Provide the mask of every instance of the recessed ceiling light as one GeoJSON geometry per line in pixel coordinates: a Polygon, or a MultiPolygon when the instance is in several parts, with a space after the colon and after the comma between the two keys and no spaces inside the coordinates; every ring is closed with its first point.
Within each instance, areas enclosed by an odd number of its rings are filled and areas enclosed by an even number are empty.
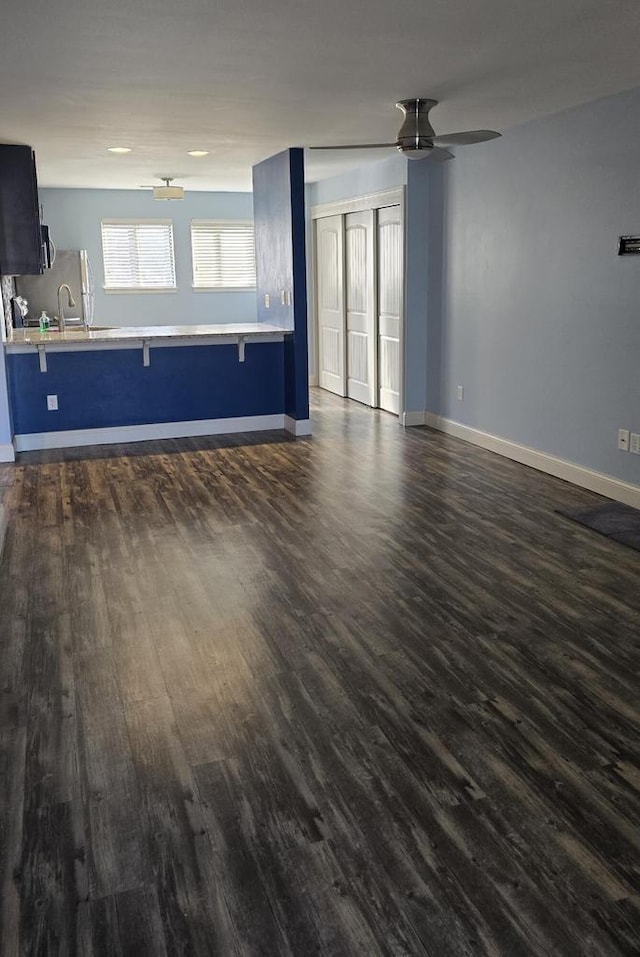
{"type": "Polygon", "coordinates": [[[118,154],[124,154],[132,152],[131,148],[123,147],[109,147],[107,151],[118,154]]]}
{"type": "Polygon", "coordinates": [[[208,151],[200,150],[191,150],[193,151],[188,151],[188,155],[192,156],[193,157],[203,157],[207,155],[208,155],[208,151]]]}

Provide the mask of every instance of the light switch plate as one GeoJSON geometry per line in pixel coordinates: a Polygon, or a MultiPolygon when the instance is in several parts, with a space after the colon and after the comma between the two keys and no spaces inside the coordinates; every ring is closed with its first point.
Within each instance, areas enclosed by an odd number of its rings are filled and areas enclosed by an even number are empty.
{"type": "Polygon", "coordinates": [[[625,429],[618,429],[618,450],[629,451],[629,431],[625,429]]]}
{"type": "Polygon", "coordinates": [[[47,411],[58,411],[58,396],[55,394],[51,395],[47,395],[47,411]]]}
{"type": "Polygon", "coordinates": [[[630,438],[630,451],[631,453],[640,455],[640,433],[631,433],[630,438]]]}

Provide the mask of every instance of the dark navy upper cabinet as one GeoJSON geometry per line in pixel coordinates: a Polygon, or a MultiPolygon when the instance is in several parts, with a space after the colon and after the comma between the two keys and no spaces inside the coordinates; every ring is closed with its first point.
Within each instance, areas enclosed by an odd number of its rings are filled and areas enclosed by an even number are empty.
{"type": "Polygon", "coordinates": [[[36,176],[35,155],[32,149],[28,146],[0,145],[0,275],[29,275],[40,274],[44,271],[42,238],[36,176]]]}

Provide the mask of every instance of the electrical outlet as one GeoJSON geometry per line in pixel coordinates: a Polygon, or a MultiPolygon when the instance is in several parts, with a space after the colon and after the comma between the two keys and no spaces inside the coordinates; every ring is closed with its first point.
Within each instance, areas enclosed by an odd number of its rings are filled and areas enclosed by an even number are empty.
{"type": "Polygon", "coordinates": [[[624,429],[618,429],[618,450],[628,451],[629,447],[629,431],[624,429]]]}
{"type": "Polygon", "coordinates": [[[464,397],[464,389],[463,385],[458,385],[457,388],[457,399],[461,401],[463,401],[464,397]]]}
{"type": "Polygon", "coordinates": [[[270,308],[270,296],[268,293],[264,293],[264,303],[266,309],[270,308]]]}
{"type": "Polygon", "coordinates": [[[636,433],[631,433],[630,438],[630,451],[631,453],[640,455],[640,434],[636,433]]]}
{"type": "Polygon", "coordinates": [[[54,394],[52,395],[47,395],[47,411],[58,411],[58,396],[54,394]]]}

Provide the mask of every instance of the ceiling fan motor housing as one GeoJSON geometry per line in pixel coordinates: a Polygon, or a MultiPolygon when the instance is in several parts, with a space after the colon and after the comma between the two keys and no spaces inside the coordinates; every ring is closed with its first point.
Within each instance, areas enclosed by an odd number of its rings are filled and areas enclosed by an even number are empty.
{"type": "Polygon", "coordinates": [[[426,98],[415,98],[398,101],[395,106],[404,113],[404,120],[397,136],[396,145],[399,151],[408,158],[418,158],[423,157],[434,148],[433,139],[435,132],[428,118],[429,111],[436,105],[438,101],[426,98]]]}

